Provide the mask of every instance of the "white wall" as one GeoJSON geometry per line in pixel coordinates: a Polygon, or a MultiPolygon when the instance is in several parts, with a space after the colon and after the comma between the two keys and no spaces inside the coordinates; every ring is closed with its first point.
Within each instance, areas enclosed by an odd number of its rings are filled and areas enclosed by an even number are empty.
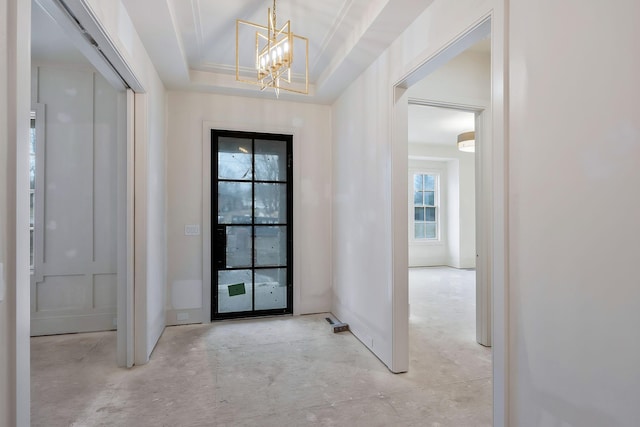
{"type": "Polygon", "coordinates": [[[210,159],[208,155],[211,128],[293,134],[294,176],[293,186],[294,218],[294,314],[325,312],[331,309],[330,250],[331,222],[331,178],[330,174],[331,132],[330,107],[287,102],[280,100],[265,100],[200,93],[182,92],[169,92],[167,105],[168,129],[168,256],[167,323],[209,322],[210,298],[210,277],[204,272],[209,266],[210,259],[203,259],[205,247],[210,247],[208,218],[204,218],[204,210],[210,207],[208,189],[210,185],[210,159]],[[201,224],[202,236],[184,236],[184,227],[188,224],[201,224]],[[177,321],[177,312],[188,314],[188,320],[177,321]]]}
{"type": "MultiPolygon", "coordinates": [[[[369,68],[350,85],[333,105],[333,192],[334,196],[332,253],[334,296],[333,310],[340,319],[349,323],[354,334],[394,371],[405,371],[408,367],[408,322],[398,309],[395,319],[392,305],[407,307],[407,254],[407,209],[406,198],[407,140],[392,142],[391,122],[391,107],[398,98],[392,91],[393,82],[398,82],[420,63],[430,52],[434,54],[463,31],[491,11],[493,1],[471,1],[449,2],[436,0],[369,68]],[[401,229],[402,236],[392,233],[392,229],[401,229]],[[394,266],[394,254],[400,261],[394,266]]],[[[397,115],[397,123],[403,123],[397,115]]],[[[404,93],[403,102],[408,102],[404,93]]]]}
{"type": "Polygon", "coordinates": [[[455,266],[459,265],[461,245],[462,236],[460,212],[461,200],[460,176],[461,168],[459,161],[454,160],[449,163],[448,174],[447,178],[451,184],[446,201],[449,207],[448,212],[448,233],[450,238],[448,248],[449,261],[455,266]]]}
{"type": "MultiPolygon", "coordinates": [[[[7,54],[8,42],[6,32],[2,31],[0,35],[0,158],[0,169],[3,173],[0,183],[0,316],[0,426],[7,426],[15,423],[15,377],[10,376],[15,364],[15,337],[16,324],[12,312],[15,299],[13,292],[13,287],[8,283],[12,279],[9,265],[14,262],[11,256],[12,248],[10,238],[10,228],[15,224],[9,217],[12,207],[10,203],[11,194],[15,192],[15,171],[10,177],[9,172],[11,166],[13,144],[10,145],[10,139],[8,130],[9,118],[8,113],[11,106],[8,100],[8,59],[7,54]]],[[[0,26],[3,30],[7,28],[7,0],[0,0],[0,26]]]]}
{"type": "MultiPolygon", "coordinates": [[[[392,339],[391,320],[392,312],[389,288],[391,281],[390,189],[388,180],[390,149],[388,142],[389,122],[381,105],[388,105],[391,101],[390,90],[384,82],[390,81],[386,52],[342,94],[332,107],[333,119],[333,154],[332,159],[333,181],[333,228],[332,261],[334,298],[332,311],[341,321],[348,322],[353,333],[385,363],[391,367],[392,339]]],[[[405,205],[407,191],[403,190],[405,205]]]]}
{"type": "MultiPolygon", "coordinates": [[[[136,300],[136,318],[145,325],[142,329],[146,331],[144,349],[136,350],[136,364],[144,363],[148,359],[165,327],[165,292],[167,285],[166,275],[167,269],[167,228],[166,215],[167,203],[166,162],[166,141],[165,90],[154,69],[145,87],[146,93],[135,95],[136,111],[136,185],[135,196],[137,210],[140,199],[144,199],[145,207],[136,213],[136,300]],[[140,310],[144,313],[144,318],[140,319],[140,310]],[[145,288],[140,289],[141,282],[145,288]]],[[[136,327],[136,340],[139,349],[142,344],[138,338],[140,327],[136,327]]]]}
{"type": "Polygon", "coordinates": [[[166,251],[166,206],[167,202],[166,193],[165,153],[166,149],[165,126],[165,89],[121,1],[105,0],[83,0],[85,4],[93,13],[125,62],[142,85],[144,93],[136,93],[136,232],[135,300],[136,308],[136,328],[135,332],[136,350],[136,364],[146,363],[165,327],[166,251]]]}
{"type": "Polygon", "coordinates": [[[458,173],[459,187],[459,212],[458,216],[459,226],[459,250],[452,261],[452,266],[458,268],[476,268],[476,179],[475,175],[476,171],[475,165],[476,159],[470,155],[460,159],[458,163],[459,169],[458,173]]]}
{"type": "Polygon", "coordinates": [[[460,104],[490,108],[491,86],[490,75],[491,69],[490,54],[471,50],[467,50],[449,61],[408,89],[408,97],[454,104],[460,104]]]}
{"type": "Polygon", "coordinates": [[[640,57],[638,53],[640,1],[622,0],[610,3],[575,1],[568,2],[511,0],[509,42],[510,69],[509,183],[510,315],[510,426],[640,426],[640,331],[640,291],[638,238],[640,234],[640,192],[636,189],[640,178],[640,85],[640,57]]]}
{"type": "Polygon", "coordinates": [[[29,299],[29,180],[28,167],[29,157],[27,140],[29,135],[30,85],[29,27],[30,17],[30,2],[14,0],[0,0],[0,172],[0,263],[2,267],[0,275],[0,291],[4,290],[0,304],[0,426],[29,426],[30,414],[29,299]]]}

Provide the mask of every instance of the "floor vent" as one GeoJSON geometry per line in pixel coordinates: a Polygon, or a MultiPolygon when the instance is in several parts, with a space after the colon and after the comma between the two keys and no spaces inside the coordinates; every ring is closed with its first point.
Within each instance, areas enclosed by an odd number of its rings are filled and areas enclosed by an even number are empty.
{"type": "Polygon", "coordinates": [[[335,333],[349,331],[349,325],[346,323],[339,322],[335,322],[330,318],[328,317],[324,319],[326,319],[328,323],[332,326],[334,334],[335,333]]]}

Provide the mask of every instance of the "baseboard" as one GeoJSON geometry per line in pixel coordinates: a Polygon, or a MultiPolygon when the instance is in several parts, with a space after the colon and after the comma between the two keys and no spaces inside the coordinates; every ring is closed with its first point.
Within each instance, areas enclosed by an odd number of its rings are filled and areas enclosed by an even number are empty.
{"type": "Polygon", "coordinates": [[[76,333],[105,331],[116,330],[116,313],[103,313],[99,314],[55,316],[31,318],[31,336],[53,335],[57,334],[76,333]]]}

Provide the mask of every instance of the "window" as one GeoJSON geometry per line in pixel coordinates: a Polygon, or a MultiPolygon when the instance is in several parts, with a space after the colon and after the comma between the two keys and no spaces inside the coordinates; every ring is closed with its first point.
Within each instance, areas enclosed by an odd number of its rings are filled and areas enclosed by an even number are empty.
{"type": "Polygon", "coordinates": [[[438,176],[433,174],[414,174],[414,238],[417,240],[438,240],[438,176]]]}
{"type": "Polygon", "coordinates": [[[35,194],[35,176],[36,160],[35,156],[36,142],[36,114],[33,110],[31,113],[30,128],[30,188],[30,224],[29,222],[30,230],[30,267],[33,272],[34,266],[34,234],[35,218],[34,214],[35,194]]]}

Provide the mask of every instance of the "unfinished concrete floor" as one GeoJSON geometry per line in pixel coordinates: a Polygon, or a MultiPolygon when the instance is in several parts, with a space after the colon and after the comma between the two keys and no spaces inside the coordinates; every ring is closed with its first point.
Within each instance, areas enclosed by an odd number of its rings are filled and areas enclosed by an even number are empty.
{"type": "Polygon", "coordinates": [[[166,328],[148,364],[128,370],[115,368],[115,332],[108,332],[32,338],[32,426],[298,426],[491,426],[491,351],[475,343],[474,272],[444,268],[410,270],[411,327],[410,372],[394,375],[350,333],[332,334],[324,315],[256,319],[166,328]]]}

